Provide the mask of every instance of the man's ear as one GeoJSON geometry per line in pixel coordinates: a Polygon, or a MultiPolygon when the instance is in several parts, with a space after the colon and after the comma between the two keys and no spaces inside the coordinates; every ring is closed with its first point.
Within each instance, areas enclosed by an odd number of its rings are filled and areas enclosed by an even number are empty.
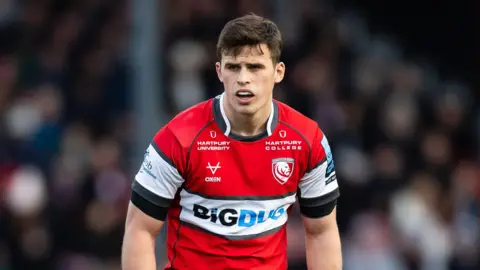
{"type": "Polygon", "coordinates": [[[282,62],[280,62],[275,65],[275,83],[279,83],[283,80],[285,73],[285,68],[286,68],[284,63],[282,62]]]}
{"type": "Polygon", "coordinates": [[[223,78],[221,69],[221,65],[220,62],[216,62],[215,65],[217,75],[221,83],[222,82],[223,84],[223,78]]]}

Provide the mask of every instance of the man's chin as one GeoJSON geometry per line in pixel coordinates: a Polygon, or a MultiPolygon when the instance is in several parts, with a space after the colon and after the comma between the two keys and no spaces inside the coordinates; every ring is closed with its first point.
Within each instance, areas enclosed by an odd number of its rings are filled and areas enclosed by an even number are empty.
{"type": "Polygon", "coordinates": [[[252,116],[258,111],[254,106],[250,105],[237,105],[235,109],[235,112],[241,115],[248,116],[252,116]]]}

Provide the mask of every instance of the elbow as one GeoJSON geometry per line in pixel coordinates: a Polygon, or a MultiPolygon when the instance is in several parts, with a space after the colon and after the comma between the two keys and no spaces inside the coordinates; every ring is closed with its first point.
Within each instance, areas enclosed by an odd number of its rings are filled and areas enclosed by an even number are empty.
{"type": "Polygon", "coordinates": [[[317,226],[311,227],[306,227],[305,230],[306,237],[311,238],[322,237],[320,236],[331,234],[338,234],[338,228],[336,223],[332,223],[334,224],[322,224],[317,226]]]}

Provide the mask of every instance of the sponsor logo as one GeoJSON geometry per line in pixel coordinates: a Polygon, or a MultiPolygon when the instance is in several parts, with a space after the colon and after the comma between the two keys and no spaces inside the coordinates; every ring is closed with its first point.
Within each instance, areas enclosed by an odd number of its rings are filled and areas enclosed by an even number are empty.
{"type": "Polygon", "coordinates": [[[286,213],[284,206],[275,209],[269,210],[262,210],[258,211],[247,209],[241,209],[225,208],[221,209],[215,208],[208,208],[204,206],[198,204],[194,204],[193,207],[194,216],[201,219],[208,220],[213,223],[220,224],[224,226],[232,226],[237,225],[240,227],[251,227],[257,224],[263,223],[270,219],[276,220],[286,213]]]}
{"type": "Polygon", "coordinates": [[[333,182],[337,179],[336,175],[335,174],[333,175],[329,178],[326,180],[326,184],[324,185],[327,185],[333,182]]]}
{"type": "MultiPolygon", "coordinates": [[[[208,169],[209,169],[213,176],[216,172],[220,167],[221,169],[220,162],[216,162],[218,163],[214,166],[212,166],[210,162],[208,162],[208,166],[205,167],[208,169]]],[[[221,182],[221,177],[205,177],[205,181],[208,182],[221,182]]]]}
{"type": "Polygon", "coordinates": [[[281,130],[279,133],[279,134],[281,138],[285,138],[286,136],[286,131],[285,130],[281,130]]]}
{"type": "MultiPolygon", "coordinates": [[[[222,151],[229,150],[230,148],[230,142],[228,141],[198,141],[196,142],[197,148],[197,150],[202,151],[222,151]]],[[[211,132],[214,132],[213,135],[211,134],[213,133],[209,134],[212,136],[216,136],[216,133],[213,131],[211,132]]]]}
{"type": "Polygon", "coordinates": [[[221,177],[205,177],[205,182],[221,182],[221,177]]]}
{"type": "Polygon", "coordinates": [[[153,178],[156,179],[156,176],[154,175],[152,171],[153,167],[152,163],[149,159],[149,150],[147,150],[144,155],[144,160],[143,160],[140,172],[143,173],[143,172],[147,174],[153,178]]]}
{"type": "Polygon", "coordinates": [[[335,171],[333,157],[331,149],[327,139],[325,135],[324,135],[321,142],[322,146],[324,149],[326,157],[327,167],[325,177],[329,178],[328,177],[335,171]]]}
{"type": "Polygon", "coordinates": [[[302,150],[302,141],[295,141],[297,140],[290,141],[284,140],[286,141],[266,141],[265,144],[265,150],[269,151],[273,151],[292,150],[302,150]]]}
{"type": "Polygon", "coordinates": [[[292,158],[277,158],[272,160],[272,173],[276,181],[282,184],[286,183],[291,176],[293,172],[294,168],[294,159],[292,158]]]}
{"type": "Polygon", "coordinates": [[[211,165],[209,161],[208,164],[208,166],[206,168],[210,169],[211,173],[214,175],[219,168],[221,168],[220,163],[221,162],[216,162],[218,163],[214,166],[211,165]]]}

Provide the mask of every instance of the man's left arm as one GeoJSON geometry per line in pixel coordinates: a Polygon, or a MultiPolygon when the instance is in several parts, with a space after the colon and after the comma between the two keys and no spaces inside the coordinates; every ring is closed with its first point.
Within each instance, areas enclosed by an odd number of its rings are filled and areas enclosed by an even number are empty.
{"type": "Polygon", "coordinates": [[[315,270],[338,270],[342,269],[342,259],[340,238],[336,221],[336,208],[328,215],[321,218],[310,218],[303,216],[303,220],[306,236],[306,252],[308,269],[315,270]]]}
{"type": "Polygon", "coordinates": [[[342,259],[340,238],[336,220],[336,206],[339,195],[339,191],[333,159],[330,147],[324,134],[318,128],[312,147],[310,158],[310,167],[300,181],[299,186],[299,200],[306,237],[306,252],[308,269],[313,270],[338,270],[342,269],[342,259]]]}

